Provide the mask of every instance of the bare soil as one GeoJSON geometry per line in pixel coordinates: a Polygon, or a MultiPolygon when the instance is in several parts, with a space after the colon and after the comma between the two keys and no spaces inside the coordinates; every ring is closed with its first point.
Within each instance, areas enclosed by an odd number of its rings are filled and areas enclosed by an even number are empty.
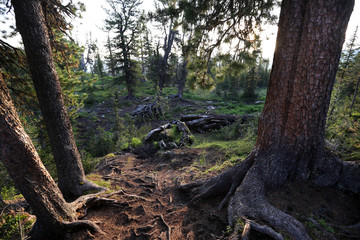
{"type": "MultiPolygon", "coordinates": [[[[206,167],[194,163],[205,150],[185,148],[164,152],[160,154],[150,148],[142,148],[133,152],[123,153],[112,159],[107,159],[99,169],[91,176],[105,179],[110,182],[113,189],[119,191],[110,197],[122,203],[120,208],[108,207],[101,206],[90,210],[85,219],[94,221],[100,226],[105,234],[94,234],[87,231],[81,231],[67,235],[68,239],[80,240],[93,239],[200,239],[208,240],[215,239],[230,239],[231,230],[228,226],[226,209],[219,211],[216,206],[224,196],[219,196],[209,201],[200,202],[195,206],[188,206],[189,197],[176,190],[177,185],[194,181],[204,177],[210,177],[210,174],[204,174],[204,171],[217,161],[218,156],[213,152],[205,153],[209,163],[206,167]]],[[[314,239],[329,239],[327,231],[336,236],[337,239],[355,239],[344,236],[350,234],[339,230],[336,226],[351,225],[360,221],[360,211],[359,196],[348,193],[332,188],[318,188],[308,184],[299,183],[286,186],[279,191],[268,194],[270,201],[281,210],[294,216],[306,225],[308,231],[314,239]],[[310,223],[309,218],[321,223],[321,227],[317,227],[310,223]]],[[[252,239],[270,239],[265,236],[253,233],[252,239]]]]}

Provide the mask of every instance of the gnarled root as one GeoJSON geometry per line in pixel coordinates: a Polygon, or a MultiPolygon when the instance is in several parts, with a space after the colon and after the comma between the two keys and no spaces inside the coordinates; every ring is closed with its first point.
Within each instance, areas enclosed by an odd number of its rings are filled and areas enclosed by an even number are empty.
{"type": "Polygon", "coordinates": [[[299,240],[311,240],[304,227],[298,220],[274,207],[273,205],[269,203],[265,196],[265,184],[262,180],[256,168],[250,169],[239,188],[236,191],[228,206],[228,218],[230,225],[235,225],[237,220],[243,218],[255,219],[275,228],[284,231],[294,239],[299,240]]]}
{"type": "Polygon", "coordinates": [[[250,232],[253,228],[256,231],[272,237],[273,239],[278,240],[284,240],[284,239],[282,235],[278,233],[270,227],[263,225],[261,225],[255,222],[248,219],[244,219],[245,222],[241,237],[242,237],[242,240],[250,240],[250,232]]]}
{"type": "Polygon", "coordinates": [[[74,209],[78,212],[82,211],[83,212],[79,218],[80,219],[84,218],[87,214],[88,209],[99,206],[106,206],[117,207],[126,205],[113,199],[104,198],[96,196],[99,194],[91,194],[89,195],[85,195],[78,198],[78,199],[71,203],[74,209]]]}
{"type": "Polygon", "coordinates": [[[180,186],[179,189],[185,191],[190,191],[192,195],[190,203],[196,203],[197,201],[206,199],[215,196],[226,195],[220,204],[220,208],[226,205],[230,198],[231,199],[228,206],[228,220],[231,226],[235,226],[238,219],[248,219],[244,235],[246,237],[250,228],[268,235],[276,239],[283,239],[282,235],[271,228],[272,226],[277,230],[283,231],[289,234],[293,239],[300,240],[308,240],[312,239],[308,235],[303,225],[298,220],[274,207],[265,197],[266,187],[254,162],[254,155],[252,154],[239,164],[219,175],[212,178],[204,182],[192,183],[180,186]],[[249,220],[249,219],[258,220],[261,224],[249,220]]]}
{"type": "Polygon", "coordinates": [[[68,222],[66,221],[62,222],[62,228],[66,231],[70,231],[70,232],[84,229],[88,229],[92,232],[103,234],[105,233],[100,229],[100,227],[93,222],[88,220],[78,220],[73,222],[68,222]]]}
{"type": "Polygon", "coordinates": [[[189,184],[179,186],[178,189],[183,191],[190,192],[192,196],[191,197],[190,204],[193,204],[200,200],[203,200],[215,196],[224,195],[226,194],[225,198],[222,201],[219,206],[220,209],[228,202],[230,198],[234,193],[236,189],[240,184],[250,167],[252,166],[254,159],[252,155],[250,155],[244,160],[235,166],[229,169],[221,174],[214,177],[204,182],[191,183],[189,184]]]}
{"type": "Polygon", "coordinates": [[[86,179],[82,185],[79,188],[81,192],[81,195],[85,194],[90,192],[95,193],[95,192],[100,194],[106,190],[107,190],[106,188],[99,186],[96,184],[92,182],[87,179],[86,179]]]}

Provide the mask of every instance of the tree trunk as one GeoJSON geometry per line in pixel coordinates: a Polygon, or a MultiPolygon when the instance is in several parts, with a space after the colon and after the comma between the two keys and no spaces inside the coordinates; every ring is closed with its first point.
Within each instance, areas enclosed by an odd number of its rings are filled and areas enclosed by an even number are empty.
{"type": "Polygon", "coordinates": [[[340,161],[324,150],[324,139],[326,116],[328,110],[331,94],[347,26],[354,4],[354,0],[319,0],[315,1],[293,0],[284,0],[282,4],[275,52],[266,101],[259,122],[257,142],[253,151],[254,163],[243,180],[229,204],[228,210],[230,223],[234,223],[239,216],[247,216],[253,218],[259,218],[278,229],[286,230],[293,239],[310,239],[301,223],[290,216],[280,211],[270,204],[265,197],[265,192],[275,187],[279,187],[286,182],[296,180],[312,181],[315,185],[326,186],[335,185],[341,178],[341,173],[344,168],[340,161]]]}
{"type": "Polygon", "coordinates": [[[45,24],[40,1],[36,0],[29,0],[25,1],[19,0],[12,0],[16,19],[16,25],[22,37],[29,66],[31,75],[35,88],[39,102],[41,111],[45,122],[58,172],[59,186],[66,199],[72,199],[80,195],[87,190],[96,188],[95,185],[86,180],[78,150],[75,141],[68,115],[65,107],[60,85],[52,56],[48,34],[45,24]]]}
{"type": "Polygon", "coordinates": [[[183,92],[186,84],[186,80],[188,75],[187,64],[188,66],[188,60],[184,59],[181,65],[179,73],[180,77],[179,78],[178,88],[178,92],[175,97],[181,99],[182,101],[183,97],[183,92]]]}
{"type": "MultiPolygon", "coordinates": [[[[282,4],[277,41],[266,101],[263,112],[259,120],[258,138],[255,149],[268,155],[273,154],[285,157],[284,162],[276,161],[277,169],[283,164],[283,173],[276,176],[276,183],[281,184],[289,178],[306,180],[315,164],[315,162],[322,158],[324,153],[324,139],[326,116],[328,110],[331,94],[347,26],[353,7],[354,1],[349,0],[343,1],[337,0],[305,1],[301,0],[291,1],[285,0],[282,4]]],[[[274,171],[269,169],[268,177],[274,179],[274,171]]],[[[273,163],[263,163],[268,165],[273,163]]]]}
{"type": "Polygon", "coordinates": [[[168,72],[168,60],[172,47],[175,38],[176,32],[177,31],[172,30],[173,19],[171,19],[169,26],[169,34],[166,36],[165,37],[163,49],[164,51],[164,55],[160,62],[159,72],[160,70],[159,77],[159,88],[161,94],[166,81],[167,81],[169,77],[168,72]]]}
{"type": "Polygon", "coordinates": [[[0,208],[1,208],[6,205],[6,204],[2,198],[1,193],[0,196],[0,208]]]}
{"type": "Polygon", "coordinates": [[[4,81],[0,73],[0,158],[6,168],[20,191],[28,202],[37,218],[36,227],[37,233],[44,237],[43,239],[55,239],[59,234],[63,233],[61,226],[61,220],[73,221],[76,217],[75,212],[70,205],[64,199],[59,189],[43,165],[33,145],[31,140],[23,128],[12,102],[4,81]]]}
{"type": "MultiPolygon", "coordinates": [[[[227,194],[219,206],[222,207],[230,200],[228,207],[228,218],[230,225],[235,225],[238,219],[245,219],[258,220],[288,234],[291,239],[302,240],[311,240],[305,228],[298,220],[274,207],[266,198],[265,193],[290,181],[298,180],[309,181],[316,185],[325,186],[337,185],[345,189],[356,192],[360,191],[360,165],[352,163],[344,163],[328,152],[324,150],[324,137],[326,117],[333,85],[347,26],[354,4],[354,0],[283,0],[278,27],[277,41],[266,101],[259,122],[257,142],[251,154],[239,164],[223,173],[204,182],[179,186],[183,190],[192,189],[193,197],[191,202],[196,204],[196,201],[221,194],[227,194]]],[[[285,239],[280,235],[275,239],[285,239]]],[[[268,228],[271,233],[274,229],[268,228]]]]}

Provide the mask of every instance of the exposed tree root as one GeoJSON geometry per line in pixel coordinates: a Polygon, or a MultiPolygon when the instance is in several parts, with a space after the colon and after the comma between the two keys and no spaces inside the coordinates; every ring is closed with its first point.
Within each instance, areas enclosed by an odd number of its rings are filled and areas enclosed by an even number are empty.
{"type": "Polygon", "coordinates": [[[254,158],[252,154],[250,156],[232,168],[204,182],[197,182],[179,186],[178,189],[184,191],[191,191],[192,197],[189,203],[193,204],[200,200],[204,200],[211,197],[221,195],[226,195],[222,201],[219,206],[220,210],[223,206],[224,207],[234,193],[237,187],[240,185],[248,170],[252,166],[254,158]]]}
{"type": "Polygon", "coordinates": [[[139,105],[137,109],[132,112],[131,115],[134,118],[142,118],[143,120],[155,117],[158,117],[163,116],[163,108],[161,105],[160,101],[157,96],[153,103],[145,105],[139,105]]]}
{"type": "MultiPolygon", "coordinates": [[[[83,195],[87,193],[99,193],[99,194],[105,191],[106,189],[106,188],[99,186],[92,182],[86,179],[86,180],[83,184],[79,186],[79,190],[80,192],[79,196],[83,195]]],[[[86,194],[85,196],[87,196],[86,194]]]]}
{"type": "Polygon", "coordinates": [[[274,207],[273,205],[269,203],[265,196],[265,190],[266,192],[265,184],[261,178],[257,168],[253,166],[249,171],[240,186],[236,191],[234,196],[231,200],[228,207],[228,218],[230,225],[235,225],[238,218],[244,218],[255,219],[275,228],[287,232],[293,239],[300,240],[311,240],[304,227],[298,220],[274,207]]]}
{"type": "Polygon", "coordinates": [[[98,197],[95,195],[86,195],[81,197],[72,203],[73,208],[78,212],[82,211],[82,212],[81,216],[77,217],[80,219],[84,218],[87,214],[87,212],[90,208],[95,207],[102,206],[106,206],[117,207],[126,205],[113,199],[104,198],[98,197]]]}
{"type": "Polygon", "coordinates": [[[66,221],[62,222],[62,228],[66,231],[76,231],[84,229],[87,229],[91,231],[92,232],[103,234],[105,234],[100,228],[100,227],[93,222],[92,221],[84,220],[79,220],[72,222],[68,222],[66,221]]]}
{"type": "MultiPolygon", "coordinates": [[[[85,229],[89,230],[94,233],[104,234],[104,233],[97,224],[91,221],[87,220],[76,220],[74,221],[60,221],[58,228],[57,233],[50,232],[46,229],[42,228],[41,223],[37,222],[34,225],[34,226],[29,234],[30,239],[62,239],[64,234],[67,232],[71,232],[85,229]]],[[[96,194],[91,194],[82,196],[73,202],[71,204],[74,210],[78,212],[83,212],[77,219],[83,219],[86,215],[89,208],[101,206],[122,207],[127,207],[128,205],[126,202],[124,203],[111,199],[101,197],[97,196],[102,193],[98,193],[96,194]]]]}
{"type": "Polygon", "coordinates": [[[311,222],[313,224],[325,235],[326,235],[327,239],[330,240],[337,240],[332,234],[325,229],[315,220],[311,218],[307,218],[307,221],[311,222]]]}
{"type": "Polygon", "coordinates": [[[137,101],[138,99],[133,95],[128,95],[123,99],[133,101],[137,101]]]}
{"type": "Polygon", "coordinates": [[[165,226],[167,230],[166,234],[167,236],[167,240],[171,240],[171,228],[165,221],[162,215],[156,215],[155,218],[159,220],[163,226],[165,226]]]}
{"type": "Polygon", "coordinates": [[[122,190],[119,191],[117,191],[109,194],[105,196],[106,198],[110,197],[114,195],[121,195],[131,198],[138,200],[146,201],[150,201],[144,197],[133,194],[129,194],[122,190]]]}
{"type": "Polygon", "coordinates": [[[241,236],[243,240],[250,240],[250,233],[251,229],[254,229],[256,231],[272,237],[273,239],[278,240],[284,240],[283,236],[271,228],[267,226],[262,225],[248,219],[244,219],[245,223],[243,231],[241,236]]]}
{"type": "Polygon", "coordinates": [[[340,230],[340,231],[339,235],[350,238],[356,239],[360,239],[360,222],[353,225],[347,226],[333,226],[340,230]]]}
{"type": "MultiPolygon", "coordinates": [[[[298,220],[274,207],[267,199],[265,193],[272,184],[264,180],[262,165],[258,158],[255,154],[251,154],[248,158],[237,165],[221,174],[202,182],[197,182],[179,186],[179,190],[190,192],[191,196],[190,204],[196,204],[197,202],[214,196],[225,195],[219,206],[222,209],[229,201],[228,210],[228,220],[231,226],[236,226],[237,219],[247,219],[243,235],[244,240],[248,235],[251,228],[257,231],[270,236],[276,239],[283,239],[282,235],[276,231],[286,232],[292,239],[301,240],[311,240],[310,236],[306,232],[305,228],[298,220]],[[255,220],[263,224],[260,224],[248,219],[255,220]]],[[[312,177],[313,183],[325,186],[338,186],[343,189],[349,190],[355,192],[359,192],[360,179],[360,167],[358,163],[344,163],[332,156],[325,154],[326,158],[331,157],[331,159],[326,159],[327,163],[320,167],[318,165],[314,167],[312,177]],[[335,176],[330,176],[333,170],[335,176]]],[[[345,227],[340,229],[348,236],[355,236],[357,235],[345,227]]],[[[335,239],[329,232],[328,235],[329,239],[335,239]]],[[[354,225],[354,229],[359,229],[359,225],[354,225]]],[[[318,164],[322,164],[322,159],[318,164]]]]}
{"type": "Polygon", "coordinates": [[[346,162],[342,162],[342,167],[339,180],[337,186],[341,189],[350,191],[355,193],[359,193],[360,191],[360,161],[348,161],[346,162]]]}

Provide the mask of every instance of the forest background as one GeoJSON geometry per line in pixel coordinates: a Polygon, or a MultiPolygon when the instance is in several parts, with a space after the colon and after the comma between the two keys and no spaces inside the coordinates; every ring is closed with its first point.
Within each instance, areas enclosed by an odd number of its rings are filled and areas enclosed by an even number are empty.
{"type": "MultiPolygon", "coordinates": [[[[80,13],[85,18],[74,24],[72,39],[62,33],[56,33],[55,39],[66,51],[55,51],[54,54],[63,89],[83,161],[85,172],[90,173],[106,154],[142,146],[147,132],[157,125],[177,117],[183,113],[203,114],[208,113],[239,115],[250,114],[256,118],[252,123],[237,123],[207,135],[196,136],[195,147],[203,147],[216,141],[221,145],[232,140],[239,147],[254,143],[256,134],[256,119],[261,111],[266,95],[266,87],[269,76],[274,42],[276,29],[271,25],[272,30],[268,34],[274,37],[270,42],[259,46],[251,45],[245,51],[250,55],[245,55],[235,61],[225,48],[224,52],[215,52],[206,71],[206,77],[199,81],[198,68],[204,69],[203,63],[195,61],[189,64],[186,87],[180,97],[178,88],[183,60],[181,37],[173,37],[174,44],[164,71],[166,79],[161,87],[161,76],[157,75],[159,58],[163,58],[166,52],[165,43],[172,32],[171,20],[153,17],[146,21],[144,16],[141,29],[135,50],[137,54],[132,66],[135,81],[129,85],[120,72],[123,67],[114,67],[115,56],[111,60],[111,43],[116,41],[117,33],[111,31],[111,14],[106,14],[103,8],[86,3],[86,8],[90,11],[80,13]],[[131,115],[146,99],[154,99],[162,111],[148,116],[152,120],[152,125],[142,116],[131,115]],[[174,97],[201,102],[201,107],[195,110],[182,105],[174,106],[169,103],[174,97]],[[154,23],[154,30],[149,27],[149,23],[154,23]],[[85,30],[89,27],[93,30],[95,25],[96,31],[85,30]]],[[[327,130],[327,147],[338,154],[345,160],[358,160],[360,156],[360,100],[358,95],[360,70],[358,32],[353,26],[360,22],[356,13],[359,6],[357,2],[350,24],[329,112],[327,130]]],[[[39,111],[31,102],[34,94],[31,85],[11,85],[17,83],[5,78],[12,87],[12,94],[19,107],[24,125],[32,138],[43,160],[51,174],[56,178],[56,172],[46,134],[39,111]]],[[[7,201],[20,196],[2,168],[1,197],[7,201]]],[[[246,156],[251,150],[251,145],[246,152],[239,153],[237,149],[229,154],[226,167],[235,164],[234,159],[246,156]]],[[[11,44],[17,46],[17,39],[9,41],[12,29],[5,27],[3,33],[11,44]]],[[[146,4],[139,5],[139,9],[155,9],[146,4]]],[[[172,1],[159,1],[158,9],[172,1]]],[[[21,79],[30,78],[25,71],[21,79]]],[[[4,22],[12,22],[11,13],[6,14],[11,17],[4,22]]],[[[265,33],[259,40],[264,43],[265,33]]],[[[111,7],[104,5],[111,13],[111,7]]]]}

